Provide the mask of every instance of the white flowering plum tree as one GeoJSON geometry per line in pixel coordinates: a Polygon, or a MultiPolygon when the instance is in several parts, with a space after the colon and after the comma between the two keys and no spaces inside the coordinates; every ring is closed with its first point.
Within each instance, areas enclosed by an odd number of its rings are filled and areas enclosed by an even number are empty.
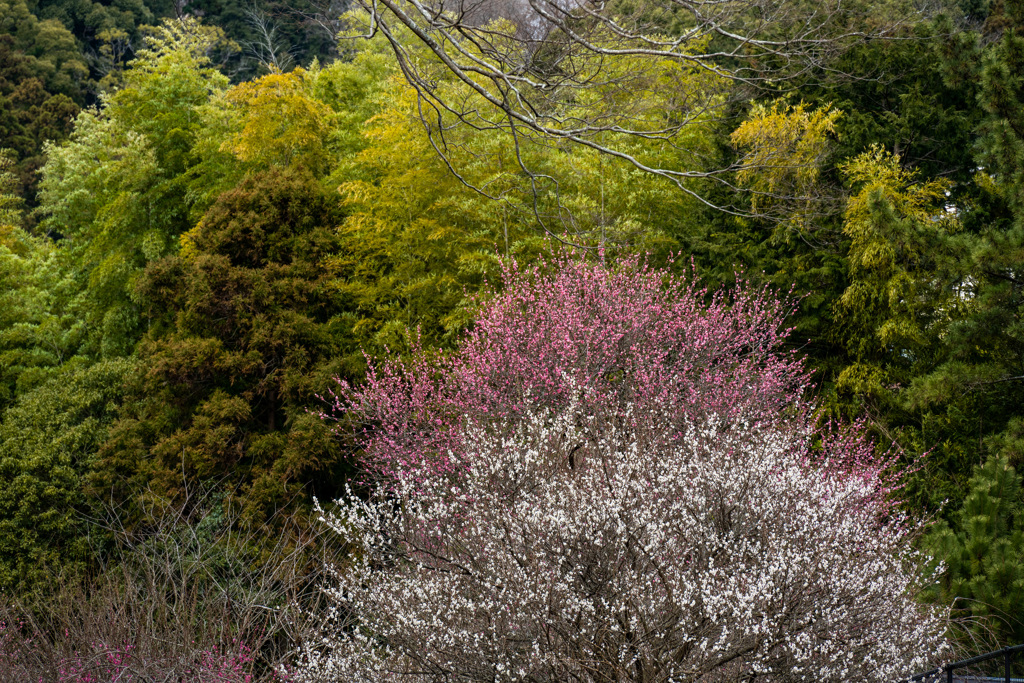
{"type": "Polygon", "coordinates": [[[375,476],[370,497],[348,496],[324,521],[359,550],[325,588],[333,606],[321,632],[303,645],[296,680],[308,683],[332,681],[813,681],[892,680],[944,652],[945,611],[918,603],[920,560],[908,543],[917,526],[898,512],[891,494],[895,483],[855,428],[835,431],[815,448],[811,406],[799,400],[806,377],[793,356],[779,352],[785,306],[744,286],[706,302],[705,292],[633,263],[616,269],[566,260],[553,273],[508,271],[505,291],[483,306],[479,323],[456,354],[431,374],[424,365],[391,366],[360,389],[343,391],[341,406],[376,423],[360,434],[375,476]]]}

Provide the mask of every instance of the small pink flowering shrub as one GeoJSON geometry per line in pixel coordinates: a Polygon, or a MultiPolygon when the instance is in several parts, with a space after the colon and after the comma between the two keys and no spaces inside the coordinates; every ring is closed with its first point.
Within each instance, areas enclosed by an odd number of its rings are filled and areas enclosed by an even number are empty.
{"type": "Polygon", "coordinates": [[[224,652],[216,648],[189,653],[188,661],[144,661],[135,655],[135,647],[131,645],[111,646],[96,642],[88,653],[76,653],[60,663],[58,683],[140,683],[155,680],[173,680],[182,683],[253,683],[254,679],[252,673],[254,658],[250,649],[244,646],[236,646],[224,652]]]}
{"type": "Polygon", "coordinates": [[[216,647],[204,650],[196,648],[188,652],[143,653],[133,644],[112,645],[102,642],[91,642],[87,648],[67,652],[61,643],[49,643],[41,633],[26,631],[23,625],[12,629],[4,622],[0,627],[0,678],[11,681],[69,683],[147,683],[151,681],[174,681],[178,683],[256,683],[252,673],[255,659],[250,648],[236,644],[222,650],[216,647]]]}
{"type": "Polygon", "coordinates": [[[324,587],[333,604],[321,632],[303,645],[296,681],[471,681],[891,681],[945,651],[946,613],[916,601],[922,585],[910,539],[919,527],[899,513],[890,494],[897,483],[855,427],[826,437],[811,456],[815,433],[812,407],[803,401],[806,376],[798,360],[782,350],[786,307],[742,286],[716,297],[633,262],[616,269],[565,260],[554,273],[507,271],[505,292],[483,305],[479,323],[453,357],[432,368],[425,359],[383,366],[361,390],[345,389],[338,405],[363,420],[362,445],[378,482],[367,498],[350,495],[323,518],[336,533],[360,549],[352,563],[324,587]]]}

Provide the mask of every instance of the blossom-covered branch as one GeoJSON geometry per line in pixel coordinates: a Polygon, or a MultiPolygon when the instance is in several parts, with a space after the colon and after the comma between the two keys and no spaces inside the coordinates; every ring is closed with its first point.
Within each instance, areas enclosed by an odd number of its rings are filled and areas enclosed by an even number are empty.
{"type": "Polygon", "coordinates": [[[442,360],[423,353],[408,361],[394,360],[370,367],[366,384],[356,389],[343,383],[327,417],[346,416],[338,430],[357,424],[356,442],[364,454],[364,468],[377,477],[387,479],[397,469],[408,471],[421,467],[445,467],[446,452],[460,449],[458,434],[466,417],[511,418],[536,405],[558,409],[574,398],[621,413],[626,407],[661,406],[671,426],[684,417],[694,421],[707,414],[728,421],[742,415],[747,420],[796,409],[809,377],[794,353],[782,350],[789,330],[783,325],[791,306],[740,281],[731,289],[711,294],[695,280],[689,281],[633,258],[608,268],[567,257],[530,268],[507,265],[501,293],[482,301],[474,326],[453,356],[442,360]]]}

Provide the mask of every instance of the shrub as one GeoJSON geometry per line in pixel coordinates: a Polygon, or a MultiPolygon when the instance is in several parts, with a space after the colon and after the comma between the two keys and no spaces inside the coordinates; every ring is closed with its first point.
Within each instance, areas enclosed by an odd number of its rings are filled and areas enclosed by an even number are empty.
{"type": "Polygon", "coordinates": [[[314,609],[319,597],[314,577],[324,561],[310,562],[312,549],[320,553],[334,545],[317,541],[304,530],[299,516],[275,518],[272,527],[248,527],[217,493],[188,491],[182,502],[153,499],[147,525],[127,528],[112,511],[96,525],[108,529],[108,547],[98,548],[102,565],[91,578],[51,574],[51,591],[32,600],[0,600],[0,680],[55,683],[147,683],[158,680],[179,683],[253,683],[286,680],[282,672],[304,626],[296,607],[314,609]]]}

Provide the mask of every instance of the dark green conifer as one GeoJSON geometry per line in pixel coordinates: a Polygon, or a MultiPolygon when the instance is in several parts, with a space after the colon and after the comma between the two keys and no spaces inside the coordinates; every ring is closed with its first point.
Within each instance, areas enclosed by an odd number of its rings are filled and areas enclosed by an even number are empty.
{"type": "Polygon", "coordinates": [[[1021,506],[1021,478],[1005,457],[991,457],[984,465],[977,467],[970,481],[969,493],[952,526],[940,521],[925,538],[925,549],[946,565],[933,595],[941,602],[953,605],[954,617],[961,619],[961,627],[984,642],[1000,646],[1024,641],[1024,517],[1021,506]]]}
{"type": "Polygon", "coordinates": [[[149,492],[173,501],[189,482],[215,483],[227,489],[258,520],[309,484],[329,497],[340,455],[321,419],[306,410],[317,406],[316,396],[332,386],[332,376],[345,373],[344,358],[351,350],[329,259],[340,248],[336,226],[341,221],[336,194],[323,190],[311,176],[299,170],[271,170],[245,180],[240,186],[223,194],[183,240],[182,253],[150,263],[137,285],[136,295],[148,313],[149,332],[137,351],[145,370],[126,412],[101,450],[102,465],[95,477],[96,489],[117,489],[121,498],[141,500],[149,492]]]}

